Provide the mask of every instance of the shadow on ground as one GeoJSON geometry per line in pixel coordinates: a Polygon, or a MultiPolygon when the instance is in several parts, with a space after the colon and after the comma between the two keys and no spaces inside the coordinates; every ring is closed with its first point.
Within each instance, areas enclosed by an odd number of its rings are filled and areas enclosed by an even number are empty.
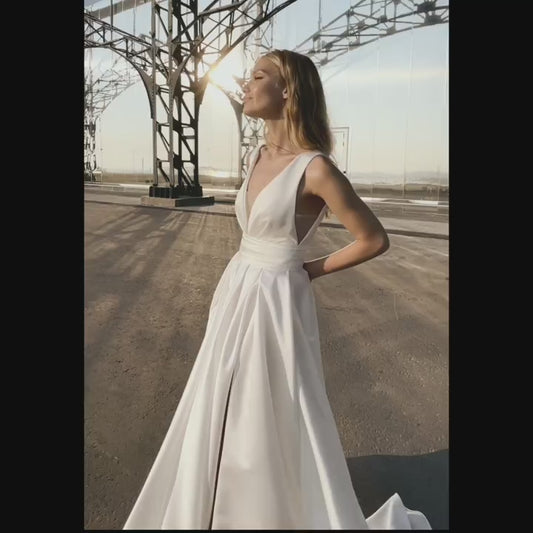
{"type": "Polygon", "coordinates": [[[421,511],[425,514],[434,530],[449,528],[448,504],[449,498],[449,477],[448,472],[449,450],[441,450],[436,452],[417,456],[389,456],[379,455],[351,458],[347,459],[353,486],[364,514],[367,517],[377,510],[393,493],[398,493],[407,508],[421,511]]]}

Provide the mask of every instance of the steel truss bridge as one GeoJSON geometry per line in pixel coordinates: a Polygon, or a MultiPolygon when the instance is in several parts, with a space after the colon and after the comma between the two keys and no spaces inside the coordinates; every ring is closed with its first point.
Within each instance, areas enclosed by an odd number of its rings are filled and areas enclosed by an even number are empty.
{"type": "MultiPolygon", "coordinates": [[[[208,82],[216,84],[209,75],[233,49],[243,43],[246,70],[250,69],[258,56],[273,48],[272,25],[275,15],[298,0],[273,1],[269,0],[214,0],[200,11],[197,0],[110,0],[109,6],[96,10],[86,9],[84,15],[84,45],[86,49],[105,48],[113,51],[126,60],[130,66],[129,71],[114,66],[95,80],[90,71],[85,78],[85,172],[90,175],[96,169],[95,140],[97,119],[114,98],[133,83],[132,68],[139,74],[148,95],[152,125],[153,155],[153,184],[150,188],[150,196],[168,198],[195,197],[200,201],[203,195],[198,173],[199,111],[208,82]],[[113,25],[113,16],[151,2],[151,26],[149,34],[134,35],[113,25]],[[158,102],[163,112],[158,114],[158,102]]],[[[322,24],[320,0],[319,5],[317,31],[293,49],[312,58],[319,69],[343,54],[378,39],[420,27],[449,22],[448,0],[419,1],[409,0],[360,0],[326,24],[322,24]]],[[[219,86],[228,97],[236,115],[241,138],[241,173],[245,165],[245,157],[262,132],[262,121],[250,119],[242,114],[242,104],[238,93],[219,86]]]]}

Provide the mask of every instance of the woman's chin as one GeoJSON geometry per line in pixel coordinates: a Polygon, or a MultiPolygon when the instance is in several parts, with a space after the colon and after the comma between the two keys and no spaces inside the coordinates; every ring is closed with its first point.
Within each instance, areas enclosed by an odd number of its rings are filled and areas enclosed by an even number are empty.
{"type": "Polygon", "coordinates": [[[247,109],[247,107],[245,105],[243,108],[243,113],[247,116],[251,118],[260,118],[259,114],[255,111],[252,109],[247,109]]]}
{"type": "Polygon", "coordinates": [[[249,117],[252,118],[261,118],[261,114],[258,109],[254,109],[254,107],[247,101],[245,101],[243,105],[243,113],[249,117]]]}

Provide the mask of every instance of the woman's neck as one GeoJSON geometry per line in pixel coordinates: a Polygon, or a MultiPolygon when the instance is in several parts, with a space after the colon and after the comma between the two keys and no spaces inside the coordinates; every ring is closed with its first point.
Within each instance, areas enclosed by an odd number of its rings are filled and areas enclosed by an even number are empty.
{"type": "Polygon", "coordinates": [[[296,155],[301,149],[290,142],[288,135],[285,119],[280,119],[278,120],[266,120],[265,125],[268,132],[268,137],[264,140],[266,140],[267,149],[271,152],[272,155],[296,155]]]}

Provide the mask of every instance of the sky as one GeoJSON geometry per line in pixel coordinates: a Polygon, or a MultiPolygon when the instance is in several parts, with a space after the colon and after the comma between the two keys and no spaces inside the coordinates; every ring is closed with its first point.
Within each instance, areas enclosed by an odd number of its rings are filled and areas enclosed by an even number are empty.
{"type": "MultiPolygon", "coordinates": [[[[385,181],[406,179],[448,183],[448,24],[439,24],[407,31],[375,41],[345,54],[320,68],[332,129],[347,140],[346,150],[336,150],[335,155],[351,181],[368,182],[381,178],[385,181]]],[[[115,172],[151,172],[152,158],[152,128],[146,92],[136,73],[133,78],[139,80],[111,102],[97,123],[97,164],[106,171],[115,172]]],[[[199,128],[200,150],[200,173],[215,171],[221,176],[236,175],[239,163],[238,129],[235,116],[226,96],[214,86],[209,85],[200,109],[199,128]]],[[[274,47],[292,49],[318,29],[318,0],[298,0],[274,17],[273,36],[274,47]]],[[[149,28],[150,7],[149,3],[136,9],[114,16],[114,23],[127,31],[147,32],[149,28]]],[[[327,23],[350,6],[350,0],[322,0],[322,23],[327,23]]],[[[91,62],[96,73],[103,70],[117,57],[113,52],[92,49],[91,62]]],[[[242,52],[238,48],[222,61],[222,70],[232,67],[236,75],[242,75],[242,52]]],[[[109,5],[109,0],[101,0],[92,4],[92,9],[109,5]]],[[[87,67],[90,53],[85,51],[87,67]]],[[[203,8],[208,2],[204,0],[198,8],[203,8]]]]}

